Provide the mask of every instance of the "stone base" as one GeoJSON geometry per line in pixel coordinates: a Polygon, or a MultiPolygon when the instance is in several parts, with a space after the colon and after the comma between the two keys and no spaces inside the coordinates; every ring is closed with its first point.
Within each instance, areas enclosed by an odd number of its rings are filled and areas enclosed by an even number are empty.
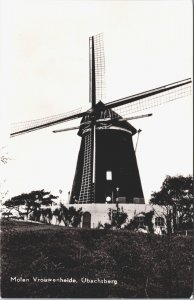
{"type": "MultiPolygon", "coordinates": [[[[65,206],[68,207],[73,206],[77,209],[82,208],[83,214],[82,220],[80,226],[81,227],[87,227],[83,225],[85,224],[89,228],[97,228],[101,225],[99,224],[103,225],[106,223],[110,223],[110,219],[108,213],[110,208],[111,209],[116,210],[116,204],[110,203],[112,204],[98,204],[92,203],[94,204],[69,204],[65,206]],[[84,220],[84,215],[88,217],[86,217],[86,223],[84,220]]],[[[147,204],[135,204],[119,203],[119,207],[122,208],[124,212],[128,214],[128,217],[127,222],[128,222],[136,216],[141,213],[146,213],[154,210],[153,223],[155,227],[155,218],[158,217],[164,217],[165,214],[164,209],[162,206],[154,205],[154,206],[147,204]]]]}

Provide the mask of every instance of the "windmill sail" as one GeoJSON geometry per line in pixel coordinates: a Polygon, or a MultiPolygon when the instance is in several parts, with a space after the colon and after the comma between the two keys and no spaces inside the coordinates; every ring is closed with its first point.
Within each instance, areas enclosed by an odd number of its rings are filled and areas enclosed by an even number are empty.
{"type": "MultiPolygon", "coordinates": [[[[114,108],[114,111],[123,117],[130,117],[135,113],[173,101],[179,99],[184,98],[191,95],[191,79],[190,78],[180,81],[164,86],[151,90],[127,97],[116,100],[105,104],[105,108],[114,108]]],[[[81,108],[65,113],[43,118],[21,122],[13,123],[11,125],[11,132],[10,136],[12,137],[51,126],[78,118],[82,118],[87,112],[81,112],[81,108]]],[[[100,94],[104,96],[104,92],[100,94]]]]}
{"type": "Polygon", "coordinates": [[[104,101],[105,99],[105,59],[104,52],[103,33],[99,34],[89,38],[89,79],[90,77],[89,83],[89,87],[90,95],[89,97],[91,103],[92,101],[92,97],[95,97],[95,103],[100,101],[104,101]]]}
{"type": "Polygon", "coordinates": [[[189,78],[187,79],[153,89],[137,94],[117,100],[104,104],[108,108],[114,108],[115,111],[125,117],[133,115],[135,113],[167,103],[175,100],[189,96],[191,93],[191,79],[189,78]]]}
{"type": "MultiPolygon", "coordinates": [[[[104,88],[105,90],[104,78],[105,66],[104,57],[103,34],[99,34],[89,38],[89,100],[92,105],[92,109],[89,114],[91,118],[89,116],[89,125],[86,125],[87,133],[82,135],[81,145],[77,165],[76,173],[73,185],[74,187],[71,194],[71,201],[74,202],[76,198],[79,203],[88,203],[95,202],[96,192],[96,150],[97,146],[96,117],[96,103],[104,99],[104,88]],[[80,190],[75,192],[78,188],[80,190]]],[[[84,118],[84,123],[87,123],[87,118],[88,117],[84,118]]]]}
{"type": "Polygon", "coordinates": [[[41,129],[55,125],[61,123],[75,119],[80,118],[84,116],[84,113],[81,112],[81,108],[78,108],[78,109],[65,113],[55,115],[43,118],[36,119],[22,122],[11,123],[11,132],[10,137],[13,137],[22,134],[41,129]]]}

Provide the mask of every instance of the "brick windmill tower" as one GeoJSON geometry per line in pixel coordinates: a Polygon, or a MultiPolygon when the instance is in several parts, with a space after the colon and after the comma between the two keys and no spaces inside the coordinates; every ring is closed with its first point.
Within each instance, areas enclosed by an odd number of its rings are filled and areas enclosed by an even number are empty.
{"type": "Polygon", "coordinates": [[[144,204],[144,199],[140,177],[132,139],[132,137],[138,132],[128,121],[139,118],[152,116],[150,114],[146,114],[138,116],[135,113],[176,99],[184,97],[190,94],[190,88],[191,78],[187,79],[134,95],[106,103],[104,103],[104,73],[105,69],[104,56],[103,36],[100,34],[89,38],[89,99],[92,107],[89,110],[82,112],[78,109],[67,113],[53,116],[46,118],[14,124],[12,130],[11,137],[75,119],[82,118],[79,126],[52,131],[57,132],[78,129],[78,134],[81,138],[81,142],[73,184],[70,199],[70,204],[90,204],[94,203],[98,204],[119,202],[124,203],[135,203],[144,204]]]}

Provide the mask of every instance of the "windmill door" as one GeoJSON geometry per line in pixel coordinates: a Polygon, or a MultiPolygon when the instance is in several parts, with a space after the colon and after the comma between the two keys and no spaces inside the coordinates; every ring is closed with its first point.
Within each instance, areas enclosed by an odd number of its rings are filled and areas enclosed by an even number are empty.
{"type": "Polygon", "coordinates": [[[83,215],[83,219],[82,228],[91,228],[91,214],[89,212],[85,212],[83,215]]]}

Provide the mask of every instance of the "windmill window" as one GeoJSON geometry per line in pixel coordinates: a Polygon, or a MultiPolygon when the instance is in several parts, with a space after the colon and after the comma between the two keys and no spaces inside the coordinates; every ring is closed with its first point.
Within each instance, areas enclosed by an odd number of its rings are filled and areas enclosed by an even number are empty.
{"type": "Polygon", "coordinates": [[[85,228],[91,228],[91,214],[88,212],[84,212],[83,216],[83,220],[82,227],[85,228]]]}
{"type": "Polygon", "coordinates": [[[164,227],[164,218],[162,217],[156,217],[155,220],[155,226],[162,227],[164,227]]]}
{"type": "Polygon", "coordinates": [[[107,171],[106,174],[106,180],[112,180],[112,171],[107,171]]]}
{"type": "Polygon", "coordinates": [[[135,219],[138,225],[138,227],[144,227],[144,218],[146,217],[142,216],[137,216],[135,219]]]}

